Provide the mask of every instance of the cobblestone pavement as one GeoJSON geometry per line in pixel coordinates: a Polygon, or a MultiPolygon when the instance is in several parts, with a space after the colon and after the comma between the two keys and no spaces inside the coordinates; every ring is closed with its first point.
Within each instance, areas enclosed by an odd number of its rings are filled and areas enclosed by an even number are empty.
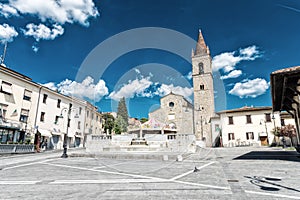
{"type": "Polygon", "coordinates": [[[261,147],[239,147],[233,148],[200,149],[197,153],[183,156],[183,161],[156,159],[123,159],[119,157],[115,159],[105,157],[101,155],[91,156],[84,154],[82,150],[70,150],[69,155],[82,152],[81,157],[60,158],[61,152],[51,152],[35,154],[0,157],[0,199],[128,199],[132,200],[137,199],[234,199],[300,199],[300,159],[295,151],[285,151],[281,149],[261,147]]]}

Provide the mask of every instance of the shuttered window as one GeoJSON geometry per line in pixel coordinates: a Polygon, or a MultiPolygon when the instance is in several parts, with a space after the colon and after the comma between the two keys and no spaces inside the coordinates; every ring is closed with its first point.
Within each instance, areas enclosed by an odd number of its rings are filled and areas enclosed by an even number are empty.
{"type": "Polygon", "coordinates": [[[32,100],[31,99],[32,92],[28,90],[26,90],[25,88],[24,93],[23,99],[28,101],[32,100]]]}
{"type": "Polygon", "coordinates": [[[12,84],[4,81],[2,81],[1,88],[1,92],[9,94],[12,94],[12,84]]]}

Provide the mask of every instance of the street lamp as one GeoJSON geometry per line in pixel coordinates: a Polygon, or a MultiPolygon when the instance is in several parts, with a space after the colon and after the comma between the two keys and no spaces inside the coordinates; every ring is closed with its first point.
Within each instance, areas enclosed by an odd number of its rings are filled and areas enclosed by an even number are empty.
{"type": "Polygon", "coordinates": [[[267,137],[267,143],[269,146],[269,142],[267,128],[266,121],[262,119],[260,121],[260,125],[262,125],[262,120],[264,122],[265,126],[266,133],[267,137]]]}
{"type": "MultiPolygon", "coordinates": [[[[70,103],[69,108],[63,108],[61,111],[60,118],[63,118],[63,112],[67,112],[67,124],[66,133],[64,134],[63,145],[63,153],[61,157],[62,158],[68,158],[67,151],[67,139],[68,131],[70,124],[70,116],[72,111],[76,110],[76,108],[72,108],[72,103],[71,105],[70,103]]],[[[75,118],[78,118],[79,116],[77,114],[73,117],[75,118]]]]}

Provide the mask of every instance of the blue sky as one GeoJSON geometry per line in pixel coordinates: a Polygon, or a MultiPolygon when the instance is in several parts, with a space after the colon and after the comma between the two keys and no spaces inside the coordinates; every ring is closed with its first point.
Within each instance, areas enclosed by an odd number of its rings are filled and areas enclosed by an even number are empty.
{"type": "Polygon", "coordinates": [[[9,0],[0,2],[0,28],[1,52],[5,42],[9,42],[4,62],[7,67],[31,77],[34,81],[58,90],[65,94],[77,96],[90,101],[102,111],[110,111],[115,109],[117,99],[124,95],[127,99],[129,114],[133,117],[147,117],[148,112],[158,107],[160,97],[171,91],[184,95],[187,99],[192,99],[190,74],[191,68],[189,57],[194,46],[189,41],[197,39],[199,29],[201,29],[212,56],[214,65],[215,93],[216,110],[232,109],[244,106],[271,106],[271,98],[269,82],[270,73],[278,69],[299,65],[300,48],[300,2],[295,0],[245,0],[241,1],[199,0],[125,0],[97,0],[9,0]]]}

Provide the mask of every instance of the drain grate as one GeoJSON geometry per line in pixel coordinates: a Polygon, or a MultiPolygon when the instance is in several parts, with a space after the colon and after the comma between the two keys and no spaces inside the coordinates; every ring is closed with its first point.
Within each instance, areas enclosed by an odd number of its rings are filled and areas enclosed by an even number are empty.
{"type": "Polygon", "coordinates": [[[239,182],[239,180],[232,179],[230,179],[226,181],[230,182],[239,182]]]}

